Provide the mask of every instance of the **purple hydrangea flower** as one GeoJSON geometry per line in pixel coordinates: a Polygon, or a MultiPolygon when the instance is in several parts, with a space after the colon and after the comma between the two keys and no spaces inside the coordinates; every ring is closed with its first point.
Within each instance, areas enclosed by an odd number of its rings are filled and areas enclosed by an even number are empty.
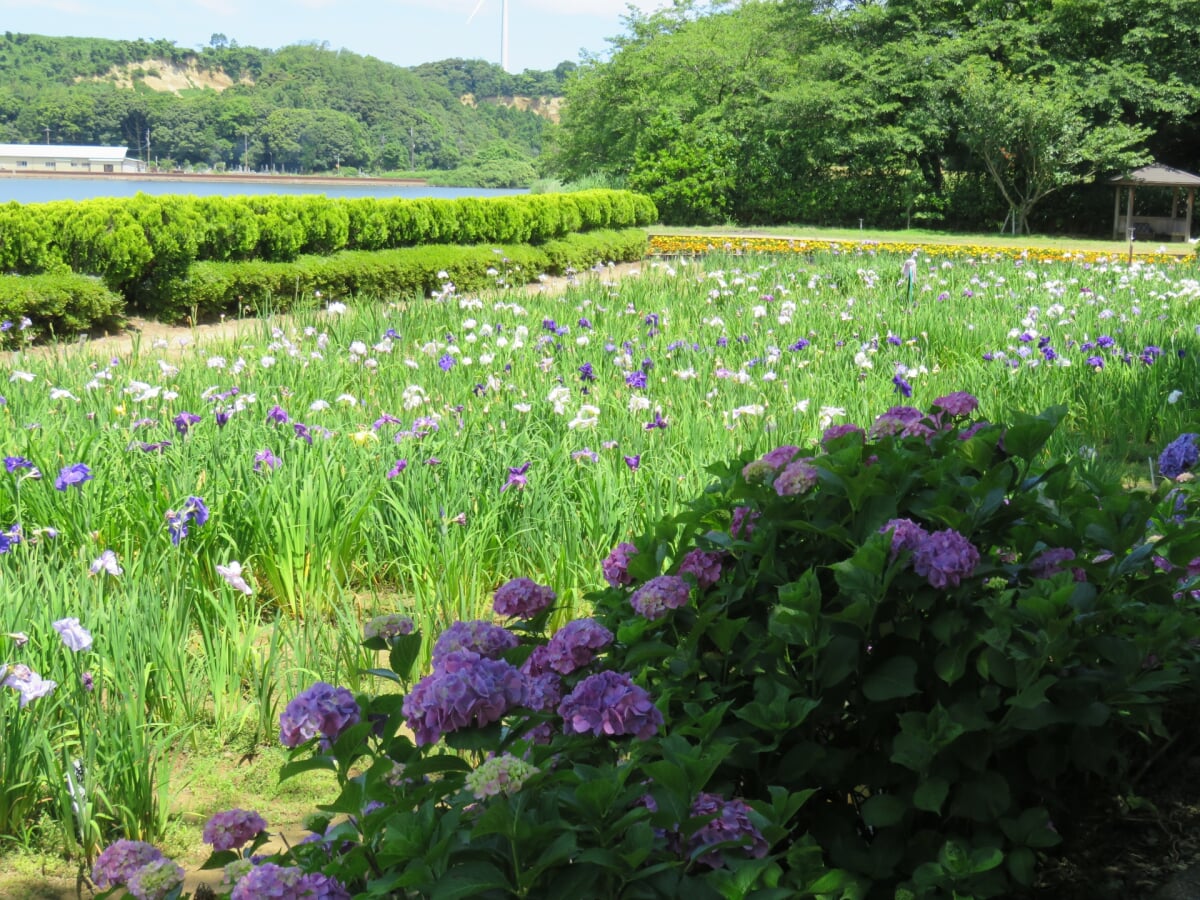
{"type": "Polygon", "coordinates": [[[325,740],[332,742],[348,728],[361,720],[361,711],[352,694],[347,689],[330,685],[324,682],[317,682],[294,698],[280,715],[280,741],[285,748],[294,748],[321,734],[325,740]]]}
{"type": "Polygon", "coordinates": [[[966,417],[975,412],[979,405],[978,399],[967,391],[956,391],[934,400],[933,407],[955,417],[966,417]]]}
{"type": "Polygon", "coordinates": [[[298,867],[285,867],[272,863],[264,863],[253,868],[236,883],[229,900],[321,900],[350,900],[350,894],[336,879],[322,873],[306,873],[298,867]]]}
{"type": "Polygon", "coordinates": [[[733,509],[730,531],[731,536],[735,538],[746,539],[752,535],[755,529],[755,522],[762,514],[745,506],[738,506],[733,509]]]}
{"type": "Polygon", "coordinates": [[[118,840],[101,852],[93,866],[92,878],[98,888],[103,889],[125,885],[136,871],[149,863],[163,858],[161,851],[149,843],[131,840],[118,840]]]}
{"type": "Polygon", "coordinates": [[[678,571],[680,575],[691,574],[696,580],[697,586],[702,590],[706,589],[717,583],[720,578],[725,553],[718,551],[705,551],[697,548],[690,551],[684,557],[680,564],[678,571]]]}
{"type": "Polygon", "coordinates": [[[979,551],[963,536],[951,528],[928,534],[920,543],[913,554],[913,567],[915,572],[928,580],[931,586],[941,589],[951,586],[957,587],[963,577],[970,577],[980,559],[979,551]]]}
{"type": "Polygon", "coordinates": [[[844,423],[842,424],[832,425],[823,432],[821,439],[822,446],[827,448],[830,443],[848,434],[856,434],[860,436],[860,440],[865,437],[865,433],[862,428],[857,425],[850,423],[844,423]]]}
{"type": "Polygon", "coordinates": [[[749,817],[750,807],[738,797],[727,801],[716,793],[700,793],[693,803],[690,812],[692,818],[713,817],[692,834],[688,843],[689,855],[695,857],[698,862],[711,868],[719,868],[725,864],[721,849],[702,852],[705,848],[727,842],[743,843],[745,856],[762,859],[767,853],[769,846],[765,838],[749,817]]]}
{"type": "Polygon", "coordinates": [[[92,646],[92,635],[82,627],[78,618],[71,617],[59,620],[53,623],[53,627],[58,631],[64,645],[74,652],[88,651],[92,646]]]}
{"type": "Polygon", "coordinates": [[[497,615],[508,617],[532,618],[545,610],[557,599],[557,595],[551,588],[539,585],[528,578],[520,577],[509,581],[496,590],[494,596],[493,609],[497,615]]]}
{"type": "Polygon", "coordinates": [[[458,651],[443,658],[441,667],[418,681],[403,701],[402,711],[418,745],[435,744],[443,735],[471,725],[482,727],[498,720],[512,708],[523,705],[527,695],[526,677],[507,661],[485,658],[468,651],[458,651]]]}
{"type": "Polygon", "coordinates": [[[690,595],[691,585],[687,580],[676,575],[661,575],[648,581],[631,595],[630,602],[635,611],[651,621],[657,620],[665,615],[668,610],[679,608],[687,604],[690,595]]]}
{"type": "Polygon", "coordinates": [[[432,650],[432,663],[436,670],[440,659],[450,654],[462,651],[468,651],[483,657],[493,659],[498,658],[507,650],[517,646],[519,639],[505,628],[483,620],[453,622],[437,639],[432,650]]]}
{"type": "Polygon", "coordinates": [[[612,737],[630,735],[643,740],[652,737],[663,724],[663,717],[646,691],[634,683],[628,674],[603,671],[584,678],[560,703],[557,711],[564,721],[564,732],[568,734],[590,733],[596,736],[605,735],[612,737]]]}
{"type": "Polygon", "coordinates": [[[638,548],[631,543],[621,542],[614,548],[602,563],[602,573],[607,583],[616,588],[633,584],[634,580],[628,573],[629,559],[638,553],[638,548]]]}
{"type": "Polygon", "coordinates": [[[412,617],[396,613],[376,616],[369,620],[364,626],[364,639],[379,637],[389,642],[400,636],[412,634],[415,627],[412,617]]]}
{"type": "Polygon", "coordinates": [[[885,436],[893,436],[908,437],[916,435],[927,436],[934,434],[933,429],[923,422],[924,415],[920,410],[906,406],[897,406],[886,411],[878,417],[872,425],[869,433],[871,438],[875,439],[885,436]]]}
{"type": "Polygon", "coordinates": [[[1029,563],[1029,569],[1032,576],[1036,579],[1044,579],[1049,578],[1065,570],[1065,563],[1072,561],[1077,557],[1073,549],[1067,548],[1047,548],[1029,563]]]}
{"type": "Polygon", "coordinates": [[[790,463],[779,473],[774,482],[775,491],[780,496],[796,496],[806,493],[814,487],[818,480],[818,469],[811,464],[812,457],[807,457],[790,463]]]}
{"type": "Polygon", "coordinates": [[[171,860],[163,857],[147,863],[132,873],[126,884],[129,895],[137,900],[164,900],[184,883],[184,869],[171,860]]]}
{"type": "Polygon", "coordinates": [[[562,675],[568,675],[590,664],[596,657],[599,652],[611,644],[614,639],[614,634],[591,617],[570,621],[556,632],[546,646],[546,665],[552,670],[562,675]]]}
{"type": "Polygon", "coordinates": [[[880,528],[880,533],[892,532],[892,539],[890,559],[894,561],[901,552],[908,551],[915,551],[928,535],[924,528],[910,519],[904,518],[890,520],[880,528]]]}
{"type": "Polygon", "coordinates": [[[1184,472],[1190,470],[1200,459],[1200,449],[1197,445],[1198,434],[1193,433],[1186,433],[1181,435],[1165,447],[1159,458],[1159,469],[1162,476],[1166,478],[1173,479],[1184,472]]]}
{"type": "Polygon", "coordinates": [[[83,463],[76,463],[62,468],[54,483],[56,490],[65,492],[71,485],[81,489],[84,482],[92,480],[93,477],[88,466],[83,463]]]}
{"type": "Polygon", "coordinates": [[[782,468],[792,461],[799,450],[798,446],[790,445],[784,445],[771,450],[758,459],[746,464],[742,469],[743,478],[749,483],[767,483],[782,468]]]}
{"type": "Polygon", "coordinates": [[[231,810],[216,813],[208,820],[203,829],[202,840],[213,847],[215,851],[237,850],[252,840],[268,826],[264,818],[256,812],[236,808],[231,810]]]}

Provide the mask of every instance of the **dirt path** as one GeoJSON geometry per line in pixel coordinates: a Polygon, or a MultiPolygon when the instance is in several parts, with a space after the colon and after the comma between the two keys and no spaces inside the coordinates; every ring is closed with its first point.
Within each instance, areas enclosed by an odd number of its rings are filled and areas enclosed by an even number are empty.
{"type": "MultiPolygon", "coordinates": [[[[126,320],[125,326],[120,332],[97,334],[78,342],[36,346],[20,351],[23,357],[36,358],[80,351],[92,355],[118,356],[128,354],[137,346],[139,350],[165,356],[176,356],[193,347],[225,343],[255,333],[262,325],[262,320],[254,318],[224,318],[218,322],[193,325],[172,325],[136,316],[126,320]]],[[[638,277],[655,263],[647,261],[596,267],[572,277],[548,277],[520,288],[526,295],[560,295],[573,285],[607,287],[626,279],[638,277]]],[[[273,318],[277,322],[289,322],[289,316],[285,314],[273,318]]]]}

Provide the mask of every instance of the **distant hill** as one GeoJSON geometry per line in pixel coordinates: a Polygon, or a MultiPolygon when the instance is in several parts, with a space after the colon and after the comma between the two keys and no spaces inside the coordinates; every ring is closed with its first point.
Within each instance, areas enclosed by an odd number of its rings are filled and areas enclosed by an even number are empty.
{"type": "Polygon", "coordinates": [[[218,34],[202,51],[182,48],[169,41],[118,41],[90,38],[62,38],[6,32],[0,40],[0,141],[13,142],[124,145],[149,163],[176,168],[273,170],[303,172],[353,169],[364,172],[447,171],[498,158],[524,160],[523,173],[540,152],[547,123],[556,118],[563,85],[576,66],[566,61],[551,72],[527,71],[516,76],[484,61],[454,59],[408,68],[320,44],[297,44],[274,50],[240,46],[218,34]]]}

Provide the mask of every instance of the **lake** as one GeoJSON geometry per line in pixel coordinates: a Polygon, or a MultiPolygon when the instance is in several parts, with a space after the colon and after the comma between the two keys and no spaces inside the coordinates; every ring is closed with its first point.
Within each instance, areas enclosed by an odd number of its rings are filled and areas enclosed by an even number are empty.
{"type": "Polygon", "coordinates": [[[421,185],[358,181],[339,183],[335,180],[296,182],[285,177],[260,179],[208,178],[159,176],[142,178],[116,177],[51,177],[20,175],[0,178],[0,203],[15,201],[26,205],[59,200],[82,200],[100,197],[131,197],[140,192],[154,195],[177,194],[206,196],[322,194],[331,197],[421,198],[426,197],[442,198],[507,196],[528,193],[525,189],[452,188],[421,185]]]}

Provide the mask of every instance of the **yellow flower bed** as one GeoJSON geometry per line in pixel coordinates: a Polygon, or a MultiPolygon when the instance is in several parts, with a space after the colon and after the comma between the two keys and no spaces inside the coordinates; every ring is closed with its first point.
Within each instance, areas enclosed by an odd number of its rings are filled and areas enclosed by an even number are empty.
{"type": "MultiPolygon", "coordinates": [[[[701,255],[714,252],[780,254],[807,254],[822,253],[845,254],[886,254],[909,255],[916,251],[935,258],[987,260],[1024,259],[1033,262],[1062,262],[1095,263],[1119,262],[1128,258],[1127,251],[1091,251],[942,244],[924,242],[868,241],[763,237],[719,237],[703,235],[651,235],[648,252],[653,256],[701,255]]],[[[1170,253],[1135,249],[1135,258],[1141,262],[1172,263],[1194,263],[1195,255],[1178,256],[1170,253]]]]}

